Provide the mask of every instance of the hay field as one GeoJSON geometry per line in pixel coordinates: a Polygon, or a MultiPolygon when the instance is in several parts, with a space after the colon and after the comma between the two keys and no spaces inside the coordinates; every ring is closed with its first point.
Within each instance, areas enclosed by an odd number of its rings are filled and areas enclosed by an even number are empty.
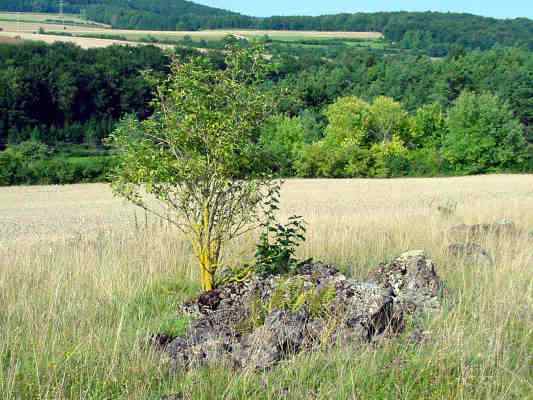
{"type": "Polygon", "coordinates": [[[1,36],[0,34],[0,44],[20,44],[24,42],[25,41],[20,38],[8,36],[1,36]]]}
{"type": "Polygon", "coordinates": [[[18,39],[18,42],[27,41],[32,41],[43,42],[49,44],[58,43],[72,43],[84,49],[109,47],[113,45],[134,46],[152,45],[162,48],[173,48],[174,46],[165,44],[151,43],[144,43],[132,41],[82,37],[75,37],[55,35],[42,34],[26,33],[0,32],[0,41],[8,43],[18,39]]]}
{"type": "MultiPolygon", "coordinates": [[[[405,339],[389,342],[372,351],[368,348],[342,349],[332,348],[321,353],[301,355],[269,371],[258,373],[213,367],[169,374],[167,360],[143,345],[143,337],[160,327],[163,319],[173,315],[178,302],[196,291],[197,270],[188,244],[176,232],[139,212],[112,197],[106,185],[77,185],[61,187],[0,188],[0,399],[159,399],[168,394],[180,394],[183,399],[377,399],[529,399],[533,388],[533,286],[532,243],[527,236],[496,242],[488,238],[481,244],[491,251],[497,263],[494,267],[471,266],[446,257],[446,231],[452,224],[486,222],[509,218],[526,231],[533,229],[533,175],[496,175],[492,176],[440,179],[358,180],[289,180],[282,193],[283,216],[295,213],[305,216],[311,230],[300,255],[337,263],[355,277],[364,276],[374,265],[408,249],[425,249],[435,261],[449,291],[444,309],[426,323],[430,340],[419,345],[408,345],[405,339]],[[457,202],[457,212],[451,217],[440,216],[436,206],[452,201],[457,202]]],[[[253,235],[234,244],[226,253],[227,263],[241,262],[253,253],[253,235]]]]}

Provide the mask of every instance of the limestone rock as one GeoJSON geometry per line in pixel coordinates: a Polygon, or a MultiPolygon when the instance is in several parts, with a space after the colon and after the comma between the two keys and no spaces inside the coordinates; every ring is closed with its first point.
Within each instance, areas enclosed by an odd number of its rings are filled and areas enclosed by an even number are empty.
{"type": "Polygon", "coordinates": [[[184,368],[196,365],[215,362],[228,362],[239,368],[266,369],[300,351],[310,351],[322,344],[336,342],[359,345],[372,342],[379,338],[393,336],[405,329],[404,312],[437,307],[441,282],[437,275],[433,264],[422,251],[404,253],[391,263],[383,265],[373,273],[373,281],[361,282],[349,279],[332,266],[319,263],[309,263],[302,266],[291,276],[255,277],[248,281],[225,286],[201,295],[185,304],[181,310],[196,317],[185,335],[165,344],[164,349],[170,356],[176,368],[184,368]],[[324,293],[328,296],[318,314],[306,296],[311,293],[314,297],[309,298],[321,300],[324,293]],[[297,300],[288,305],[277,297],[286,295],[297,300]],[[298,293],[283,292],[278,288],[288,288],[302,291],[298,293]],[[280,309],[271,309],[272,304],[281,304],[280,309]],[[258,314],[257,307],[262,309],[267,314],[258,314]]]}
{"type": "Polygon", "coordinates": [[[506,238],[519,236],[521,232],[516,226],[512,220],[503,219],[490,224],[489,223],[472,225],[460,224],[449,229],[448,236],[450,240],[457,242],[473,242],[482,240],[488,237],[499,238],[506,238]]]}
{"type": "Polygon", "coordinates": [[[489,252],[482,247],[476,244],[472,243],[457,243],[449,245],[447,251],[449,255],[462,260],[467,264],[472,265],[485,265],[490,266],[494,265],[493,259],[489,252]]]}
{"type": "Polygon", "coordinates": [[[435,266],[432,260],[427,257],[424,251],[420,250],[405,252],[388,264],[382,264],[371,274],[370,278],[385,288],[390,288],[395,302],[403,312],[412,313],[419,311],[437,309],[440,305],[440,298],[443,288],[443,284],[436,272],[435,266]]]}

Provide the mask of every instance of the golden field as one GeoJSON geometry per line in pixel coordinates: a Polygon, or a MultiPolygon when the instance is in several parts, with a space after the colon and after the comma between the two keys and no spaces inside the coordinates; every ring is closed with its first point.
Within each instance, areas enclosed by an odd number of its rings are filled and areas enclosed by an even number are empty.
{"type": "MultiPolygon", "coordinates": [[[[185,399],[279,399],[526,399],[533,391],[533,243],[526,235],[497,242],[488,237],[482,243],[497,260],[494,267],[469,265],[446,256],[447,230],[454,224],[489,222],[510,218],[525,232],[533,230],[533,175],[495,175],[478,177],[377,180],[288,180],[282,192],[282,215],[302,214],[309,225],[308,239],[300,254],[335,263],[355,277],[364,277],[371,267],[408,249],[424,249],[433,258],[449,289],[444,309],[426,322],[430,340],[414,347],[395,340],[377,349],[330,349],[323,353],[300,355],[267,372],[231,371],[215,367],[169,374],[167,360],[143,345],[143,338],[159,326],[163,312],[173,313],[177,303],[196,291],[197,268],[187,242],[167,226],[113,197],[107,185],[76,185],[60,187],[17,187],[0,189],[0,383],[0,399],[38,398],[43,399],[160,399],[163,395],[179,393],[185,399]],[[458,204],[454,215],[440,215],[438,205],[458,204]]],[[[225,252],[228,264],[246,261],[253,253],[254,235],[243,238],[225,252]]]]}

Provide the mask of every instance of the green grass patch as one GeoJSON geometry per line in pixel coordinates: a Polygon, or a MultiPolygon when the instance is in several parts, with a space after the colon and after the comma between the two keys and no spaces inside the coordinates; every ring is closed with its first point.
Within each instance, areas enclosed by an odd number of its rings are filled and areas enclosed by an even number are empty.
{"type": "Polygon", "coordinates": [[[148,334],[155,334],[160,333],[172,336],[180,336],[184,334],[190,323],[190,319],[185,316],[178,316],[179,307],[186,299],[191,297],[200,292],[200,288],[198,284],[187,281],[163,281],[144,288],[139,294],[127,303],[126,312],[127,318],[148,334]]]}

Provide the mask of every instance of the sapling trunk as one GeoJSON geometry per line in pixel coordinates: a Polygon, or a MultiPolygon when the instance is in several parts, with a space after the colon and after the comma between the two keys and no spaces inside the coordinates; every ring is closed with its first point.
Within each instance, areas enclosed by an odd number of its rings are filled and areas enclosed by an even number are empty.
{"type": "Polygon", "coordinates": [[[200,266],[200,273],[202,290],[209,291],[214,289],[214,277],[219,263],[220,247],[220,242],[211,236],[210,217],[211,213],[208,205],[205,205],[202,215],[202,221],[198,226],[194,240],[196,241],[195,245],[196,253],[200,266]]]}

